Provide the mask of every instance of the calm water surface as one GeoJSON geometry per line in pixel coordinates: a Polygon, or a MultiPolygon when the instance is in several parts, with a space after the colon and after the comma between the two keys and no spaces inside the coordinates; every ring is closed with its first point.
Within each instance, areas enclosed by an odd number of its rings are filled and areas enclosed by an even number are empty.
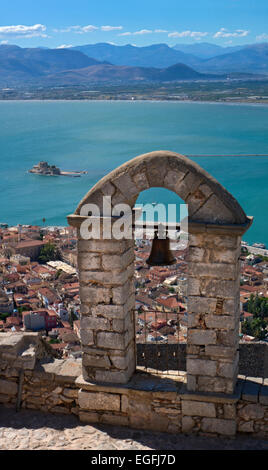
{"type": "MultiPolygon", "coordinates": [[[[168,150],[184,154],[268,154],[268,107],[257,105],[238,105],[166,102],[107,102],[80,101],[28,102],[0,102],[0,172],[1,200],[0,221],[13,225],[20,224],[41,224],[44,216],[47,225],[66,225],[66,215],[72,213],[83,196],[101,177],[124,162],[140,154],[156,150],[168,150]],[[45,160],[66,170],[87,170],[88,174],[80,178],[48,177],[30,174],[26,171],[41,160],[45,160]]],[[[268,157],[203,157],[193,159],[223,184],[237,199],[247,214],[255,216],[253,226],[243,238],[247,241],[268,243],[268,157]]],[[[141,194],[138,203],[154,202],[171,203],[178,201],[177,196],[168,191],[154,188],[141,194]]]]}

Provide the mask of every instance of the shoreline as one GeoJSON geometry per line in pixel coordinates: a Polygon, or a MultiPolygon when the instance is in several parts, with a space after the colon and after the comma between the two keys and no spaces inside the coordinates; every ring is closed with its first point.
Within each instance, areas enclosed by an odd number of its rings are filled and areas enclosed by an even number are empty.
{"type": "Polygon", "coordinates": [[[136,99],[132,100],[128,99],[22,99],[17,99],[0,99],[0,103],[12,102],[16,103],[21,102],[25,103],[30,102],[39,102],[37,103],[46,102],[52,102],[50,103],[59,102],[93,102],[95,103],[100,102],[117,102],[124,103],[122,102],[130,103],[139,102],[146,103],[144,102],[157,103],[170,103],[201,104],[205,104],[218,105],[216,104],[225,105],[233,105],[231,106],[242,105],[254,106],[256,105],[265,107],[268,106],[268,98],[266,104],[261,101],[257,101],[251,102],[245,100],[227,101],[217,101],[195,100],[182,100],[160,99],[136,99]]]}

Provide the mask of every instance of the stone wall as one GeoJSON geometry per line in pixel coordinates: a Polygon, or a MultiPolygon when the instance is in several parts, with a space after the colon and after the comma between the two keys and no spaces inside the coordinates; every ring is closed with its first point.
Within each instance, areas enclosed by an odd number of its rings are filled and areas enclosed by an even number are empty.
{"type": "Polygon", "coordinates": [[[146,429],[171,433],[200,434],[198,435],[234,437],[238,433],[268,438],[268,379],[240,376],[233,394],[189,392],[185,385],[185,372],[175,376],[154,375],[137,370],[131,379],[127,384],[98,384],[85,381],[82,375],[82,361],[78,359],[58,359],[53,357],[38,334],[0,334],[0,404],[19,410],[20,408],[39,410],[48,413],[76,414],[81,422],[114,424],[139,429],[146,429]]]}

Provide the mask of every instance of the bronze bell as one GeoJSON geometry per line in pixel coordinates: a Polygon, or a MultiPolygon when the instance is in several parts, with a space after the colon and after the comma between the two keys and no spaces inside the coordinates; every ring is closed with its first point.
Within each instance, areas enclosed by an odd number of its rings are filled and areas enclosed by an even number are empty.
{"type": "Polygon", "coordinates": [[[149,257],[146,261],[147,264],[151,266],[164,266],[171,265],[175,263],[176,263],[176,258],[174,258],[170,250],[169,241],[169,239],[166,235],[166,238],[160,239],[158,238],[157,231],[155,231],[154,238],[152,244],[151,252],[149,257]]]}

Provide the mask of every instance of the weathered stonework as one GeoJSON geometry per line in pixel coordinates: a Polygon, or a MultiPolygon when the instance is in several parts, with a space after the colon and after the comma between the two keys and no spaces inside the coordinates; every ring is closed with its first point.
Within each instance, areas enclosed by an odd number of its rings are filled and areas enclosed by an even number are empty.
{"type": "Polygon", "coordinates": [[[75,414],[84,423],[104,423],[170,433],[198,434],[205,436],[214,436],[233,437],[238,433],[261,437],[268,439],[268,379],[239,377],[234,394],[188,392],[183,375],[160,376],[137,371],[127,384],[104,384],[90,382],[82,377],[82,362],[78,359],[58,359],[52,357],[52,350],[46,347],[38,334],[11,334],[1,333],[0,338],[0,404],[14,409],[31,409],[56,414],[75,414]],[[35,361],[34,366],[26,362],[22,363],[18,359],[29,347],[30,343],[35,361]]]}
{"type": "Polygon", "coordinates": [[[94,239],[84,240],[80,234],[80,227],[87,214],[87,204],[95,203],[99,206],[101,227],[116,224],[116,217],[109,216],[102,204],[102,196],[110,196],[113,208],[118,204],[128,204],[132,209],[141,190],[153,187],[164,187],[173,191],[187,203],[189,208],[188,303],[189,326],[188,324],[187,354],[188,390],[199,391],[233,393],[238,370],[239,277],[240,267],[239,263],[241,236],[252,223],[235,199],[215,180],[194,162],[181,155],[166,151],[161,151],[142,155],[131,160],[110,173],[97,183],[80,202],[74,214],[68,217],[69,223],[78,229],[78,264],[80,280],[81,311],[83,316],[81,322],[81,335],[83,350],[83,375],[85,380],[122,383],[127,383],[135,369],[136,359],[134,320],[135,293],[133,280],[134,270],[133,240],[106,239],[98,234],[94,239]]]}

